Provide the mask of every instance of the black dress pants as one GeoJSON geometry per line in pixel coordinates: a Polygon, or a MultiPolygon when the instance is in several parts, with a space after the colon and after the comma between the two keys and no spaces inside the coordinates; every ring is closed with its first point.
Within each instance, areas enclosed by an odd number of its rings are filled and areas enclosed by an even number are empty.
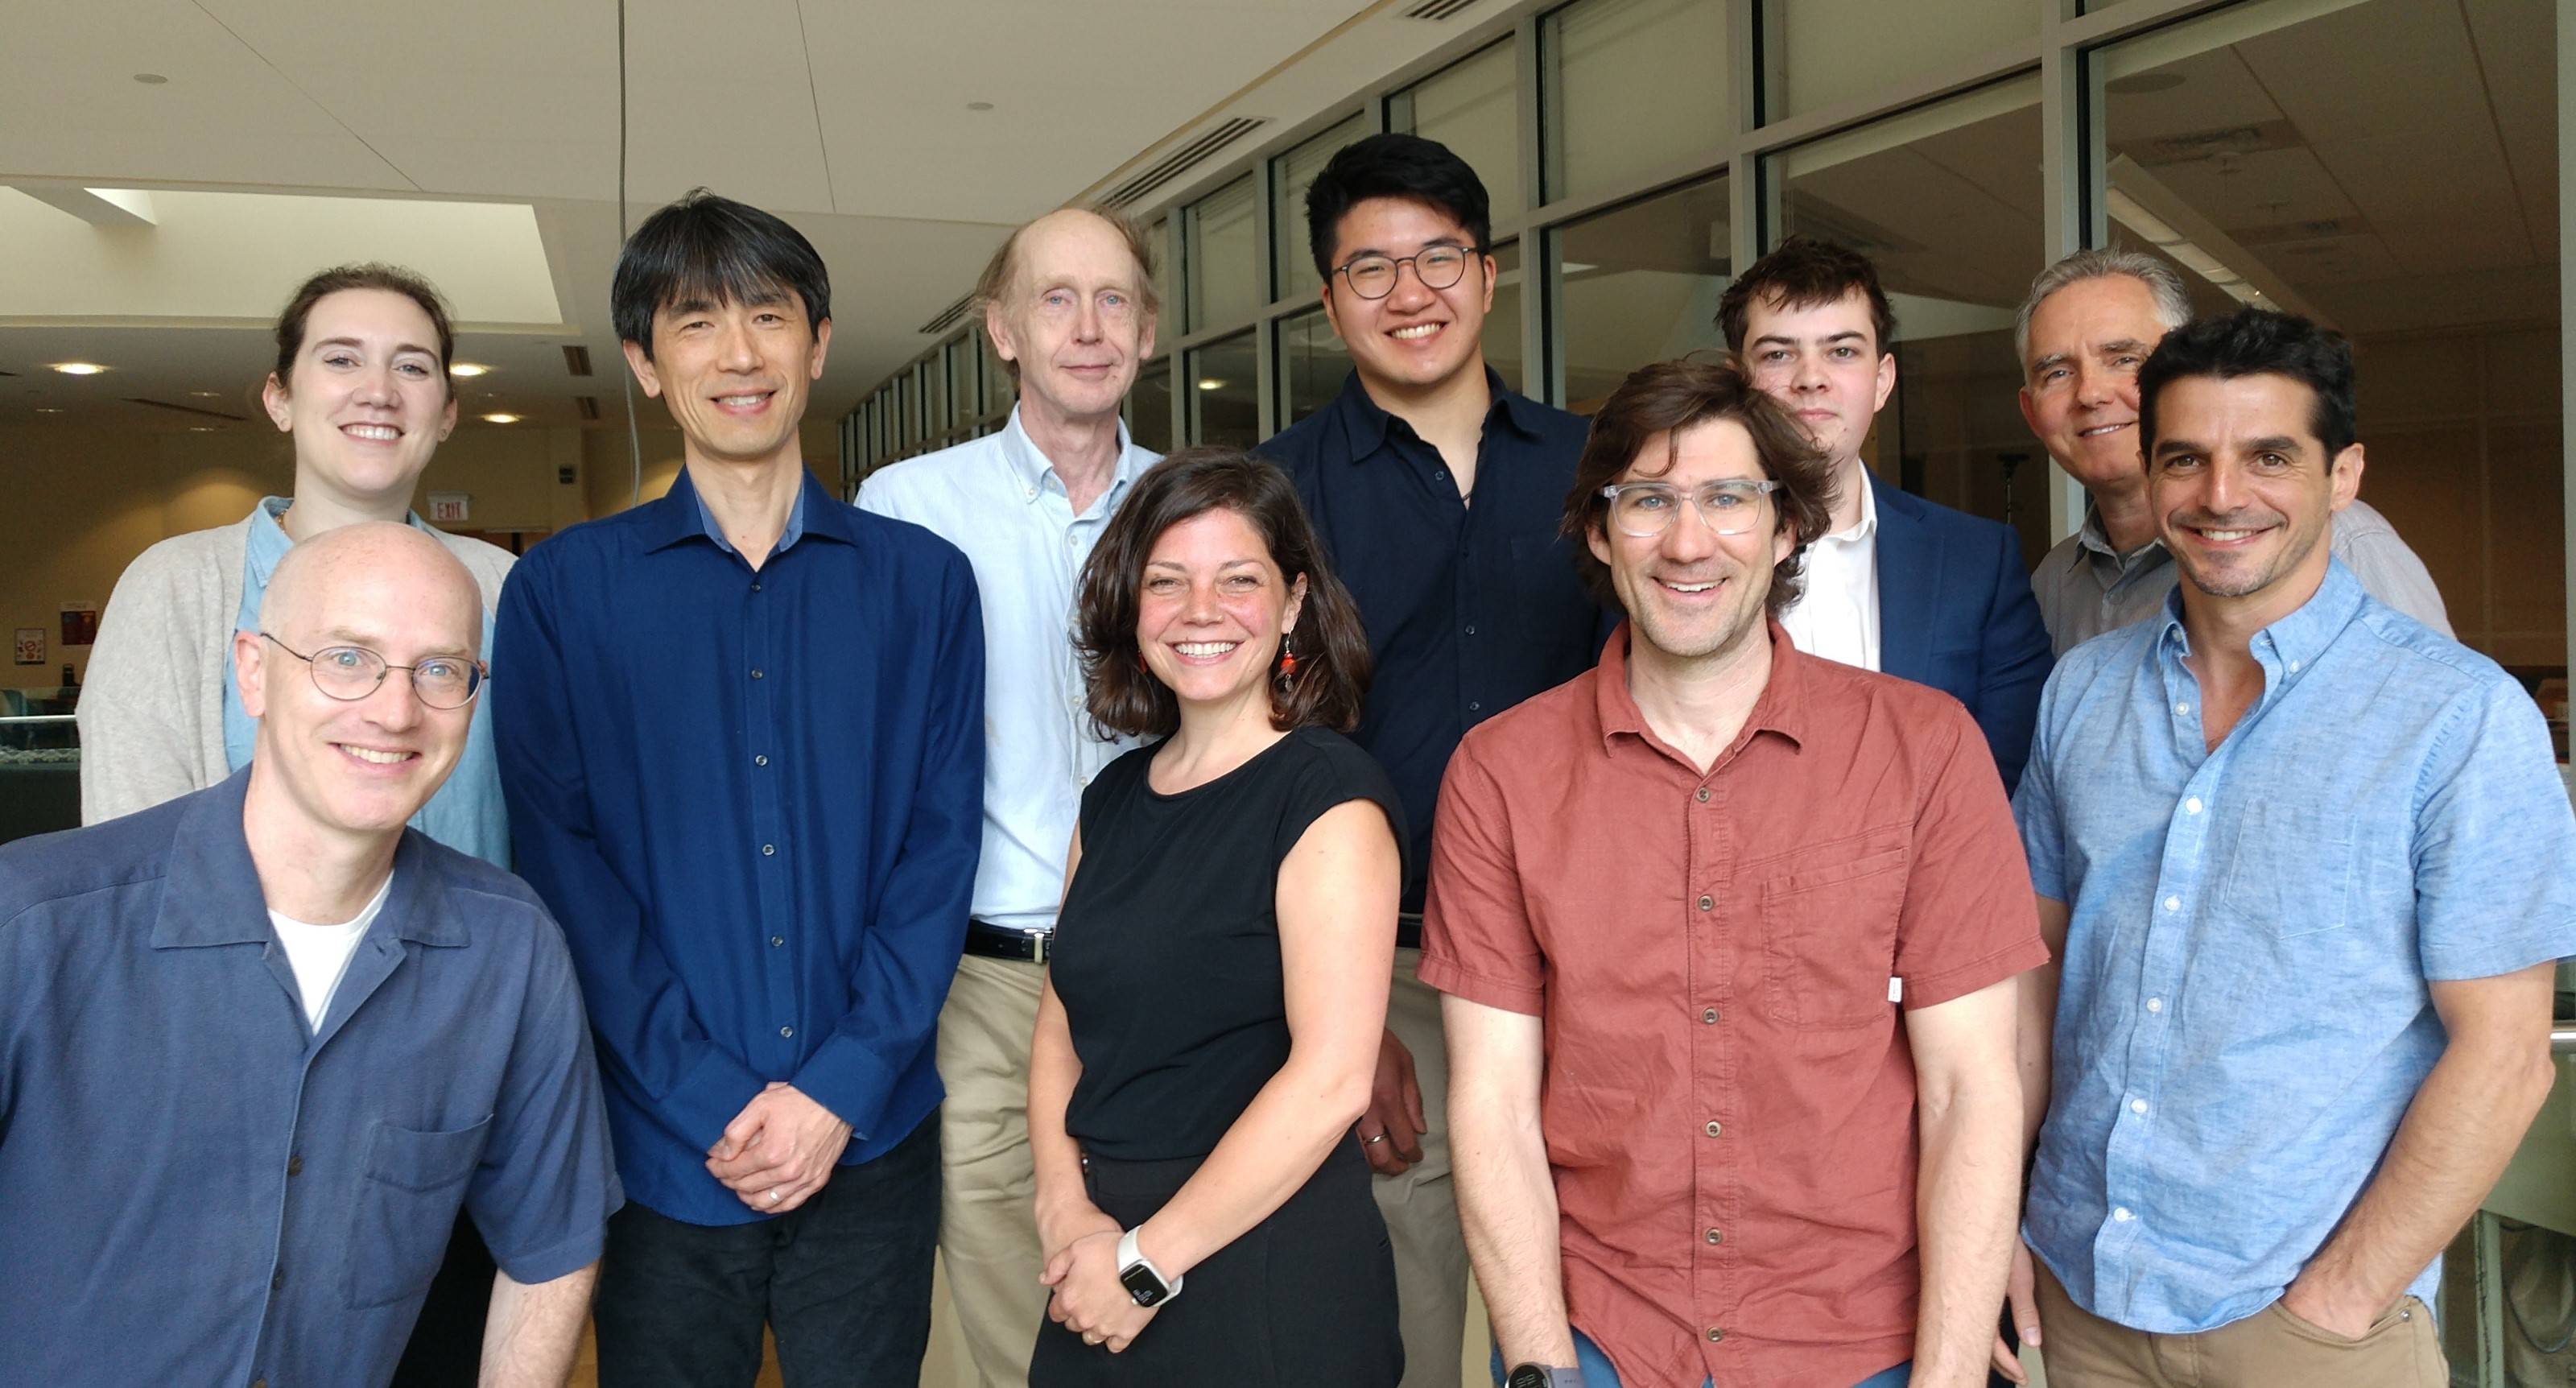
{"type": "Polygon", "coordinates": [[[822,1189],[795,1211],[738,1225],[701,1226],[670,1219],[631,1201],[610,1219],[595,1312],[601,1388],[750,1388],[761,1366],[763,1324],[772,1329],[786,1388],[880,1388],[917,1383],[928,1337],[940,1194],[939,1124],[936,1110],[909,1137],[871,1161],[839,1168],[822,1189]]]}
{"type": "MultiPolygon", "coordinates": [[[[1391,1246],[1371,1189],[1371,1173],[1356,1141],[1339,1141],[1316,1174],[1268,1218],[1185,1274],[1182,1294],[1164,1305],[1125,1351],[1113,1355],[1050,1319],[1040,1325],[1029,1380],[1031,1388],[1394,1388],[1404,1364],[1391,1246]]],[[[1163,1206],[1205,1159],[1118,1163],[1087,1157],[1085,1177],[1094,1203],[1124,1227],[1134,1228],[1163,1206]]]]}

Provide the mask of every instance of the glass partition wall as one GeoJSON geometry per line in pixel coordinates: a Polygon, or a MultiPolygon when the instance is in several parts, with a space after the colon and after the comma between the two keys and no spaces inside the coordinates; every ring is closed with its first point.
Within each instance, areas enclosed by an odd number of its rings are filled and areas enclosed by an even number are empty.
{"type": "MultiPolygon", "coordinates": [[[[2432,569],[2461,637],[2525,677],[2564,729],[2569,511],[2561,266],[2558,6],[2527,0],[1942,0],[1579,0],[1497,7],[1434,54],[1206,166],[1151,207],[1163,302],[1157,353],[1128,408],[1135,435],[1149,446],[1256,441],[1316,409],[1343,386],[1349,360],[1322,313],[1301,203],[1316,170],[1346,142],[1385,128],[1440,138],[1476,166],[1492,194],[1498,274],[1485,354],[1507,384],[1581,412],[1638,364],[1720,343],[1714,305],[1734,271],[1793,231],[1844,241],[1874,256],[1897,307],[1898,387],[1866,452],[1883,481],[2017,526],[2032,559],[2081,519],[2082,494],[2058,475],[2019,418],[2011,318],[2034,271],[2077,247],[2120,244],[2167,257],[2204,311],[2257,301],[2304,313],[2350,334],[2360,362],[2366,498],[2388,515],[2432,569]]],[[[988,350],[949,352],[981,327],[962,320],[871,396],[846,434],[854,473],[997,426],[1010,401],[988,350]]]]}

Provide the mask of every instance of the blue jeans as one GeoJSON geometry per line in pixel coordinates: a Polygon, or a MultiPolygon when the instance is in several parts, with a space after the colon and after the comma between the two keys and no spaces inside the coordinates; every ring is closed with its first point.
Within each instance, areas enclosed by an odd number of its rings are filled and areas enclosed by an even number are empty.
{"type": "MultiPolygon", "coordinates": [[[[1611,1363],[1594,1342],[1577,1328],[1572,1332],[1576,1351],[1577,1365],[1583,1376],[1585,1388],[1621,1388],[1621,1382],[1611,1363]]],[[[1906,1388],[1910,1381],[1910,1361],[1872,1375],[1854,1388],[1906,1388]]],[[[1505,1368],[1497,1345],[1491,1356],[1491,1372],[1497,1388],[1503,1384],[1505,1368]]],[[[1714,1388],[1705,1379],[1703,1388],[1714,1388]]]]}

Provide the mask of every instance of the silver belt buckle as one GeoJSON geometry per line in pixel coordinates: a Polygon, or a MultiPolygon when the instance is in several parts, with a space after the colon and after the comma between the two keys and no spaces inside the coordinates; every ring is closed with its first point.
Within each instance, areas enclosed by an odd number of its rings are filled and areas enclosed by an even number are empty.
{"type": "Polygon", "coordinates": [[[1032,962],[1043,966],[1047,961],[1048,948],[1052,932],[1037,932],[1032,934],[1032,962]]]}

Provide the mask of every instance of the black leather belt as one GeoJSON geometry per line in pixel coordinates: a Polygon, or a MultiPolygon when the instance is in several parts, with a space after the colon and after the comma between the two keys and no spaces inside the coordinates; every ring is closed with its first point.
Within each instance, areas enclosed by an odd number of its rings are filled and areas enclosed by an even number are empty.
{"type": "Polygon", "coordinates": [[[1019,930],[992,925],[980,920],[970,920],[964,948],[968,954],[1045,964],[1049,950],[1052,932],[1019,930]]]}

